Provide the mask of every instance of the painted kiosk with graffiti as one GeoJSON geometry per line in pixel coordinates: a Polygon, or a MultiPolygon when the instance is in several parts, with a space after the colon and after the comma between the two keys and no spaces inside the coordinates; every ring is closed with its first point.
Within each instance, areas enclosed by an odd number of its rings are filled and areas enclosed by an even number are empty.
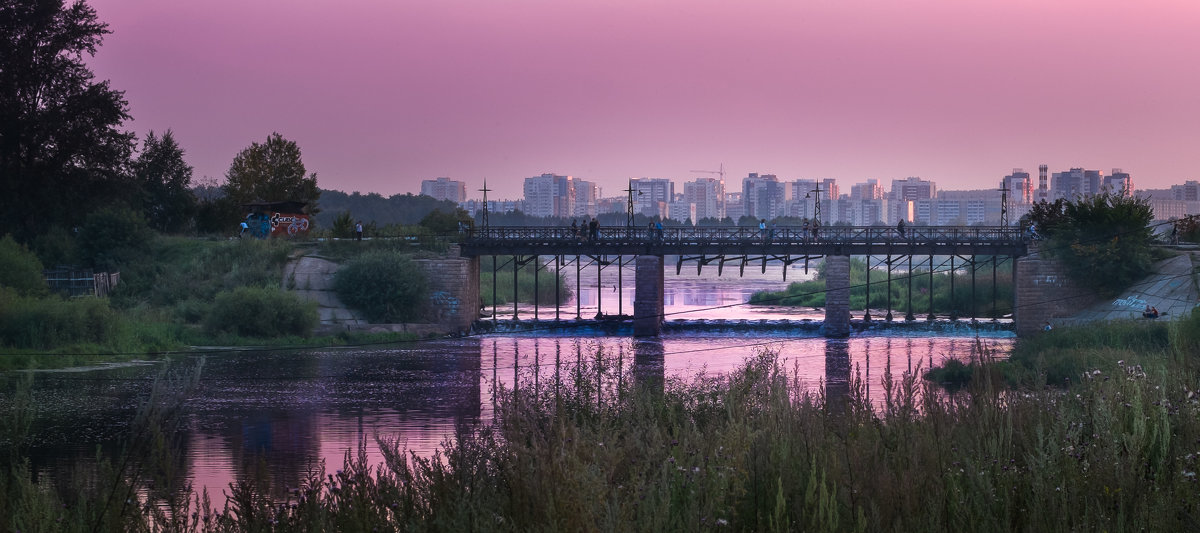
{"type": "Polygon", "coordinates": [[[258,202],[241,205],[248,213],[245,219],[248,228],[246,232],[250,236],[261,239],[265,239],[269,237],[291,237],[307,235],[311,225],[309,215],[305,212],[306,202],[292,201],[283,201],[279,202],[258,202]]]}

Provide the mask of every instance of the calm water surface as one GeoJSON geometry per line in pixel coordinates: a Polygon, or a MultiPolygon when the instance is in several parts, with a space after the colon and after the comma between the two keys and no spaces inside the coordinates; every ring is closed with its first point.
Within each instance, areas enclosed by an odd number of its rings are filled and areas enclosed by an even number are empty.
{"type": "MultiPolygon", "coordinates": [[[[493,417],[493,391],[521,379],[550,380],[582,359],[594,360],[599,351],[609,364],[685,381],[699,374],[722,375],[740,366],[759,349],[777,350],[781,362],[813,390],[826,383],[831,390],[843,390],[854,372],[862,377],[873,402],[881,399],[885,366],[895,375],[936,364],[949,357],[968,358],[980,346],[1004,358],[1014,342],[1011,333],[996,329],[977,330],[962,323],[860,332],[845,340],[826,340],[805,320],[820,319],[820,311],[713,307],[746,301],[753,290],[784,287],[777,267],[772,280],[767,274],[743,287],[690,275],[668,282],[668,311],[688,320],[672,327],[658,341],[638,341],[585,325],[556,330],[541,329],[371,348],[206,355],[197,393],[189,402],[181,442],[185,475],[221,501],[220,491],[263,460],[276,480],[293,487],[321,460],[332,470],[340,467],[344,454],[365,439],[370,460],[380,461],[375,436],[398,438],[418,454],[429,455],[454,433],[456,424],[486,423],[493,417]]],[[[33,391],[36,414],[31,453],[35,471],[51,475],[95,454],[97,446],[115,449],[161,366],[157,364],[78,372],[44,372],[35,374],[33,391]]],[[[617,313],[615,296],[599,302],[605,312],[617,313]]],[[[194,367],[197,357],[172,362],[181,369],[194,367]]],[[[592,291],[593,313],[598,291],[592,291]]]]}

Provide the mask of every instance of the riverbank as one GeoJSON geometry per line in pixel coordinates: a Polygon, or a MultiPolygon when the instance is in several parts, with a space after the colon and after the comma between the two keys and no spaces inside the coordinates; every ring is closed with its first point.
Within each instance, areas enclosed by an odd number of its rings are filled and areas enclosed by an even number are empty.
{"type": "MultiPolygon", "coordinates": [[[[413,390],[439,390],[423,400],[388,395],[396,386],[393,373],[338,356],[336,366],[313,358],[279,371],[296,376],[301,387],[247,371],[245,358],[222,358],[229,376],[207,382],[221,406],[229,404],[232,390],[249,395],[248,413],[263,412],[264,400],[236,375],[275,386],[283,404],[309,401],[346,416],[346,435],[363,437],[362,422],[376,423],[377,416],[342,402],[366,398],[390,408],[419,401],[467,411],[456,435],[437,455],[409,456],[402,441],[385,436],[381,453],[336,440],[352,452],[344,463],[341,451],[305,451],[330,439],[305,436],[316,420],[286,413],[267,433],[215,424],[234,439],[268,439],[279,453],[265,458],[269,467],[254,467],[256,458],[232,463],[241,472],[225,512],[198,507],[198,502],[165,489],[153,466],[127,479],[138,505],[107,508],[127,523],[142,523],[163,508],[197,519],[196,531],[246,529],[273,521],[284,530],[633,530],[935,530],[951,528],[980,531],[1136,529],[1171,532],[1191,527],[1188,516],[1200,511],[1195,443],[1200,436],[1200,405],[1195,397],[1197,328],[1156,323],[1154,333],[1050,331],[1027,349],[1033,365],[1016,374],[1016,390],[1006,389],[987,352],[981,354],[983,377],[955,395],[924,385],[917,376],[924,355],[904,363],[904,354],[927,343],[922,339],[899,344],[895,365],[837,364],[832,346],[858,342],[866,355],[898,340],[818,340],[826,349],[792,354],[748,347],[730,370],[685,380],[655,367],[702,347],[681,345],[668,348],[640,342],[622,354],[620,346],[574,342],[522,345],[523,362],[504,355],[520,342],[543,343],[546,338],[506,339],[447,360],[448,345],[433,346],[428,362],[411,369],[426,377],[436,365],[468,372],[474,379],[417,384],[413,390]],[[1065,388],[1044,386],[1045,366],[1068,347],[1104,358],[1084,365],[1065,388]],[[279,467],[275,455],[332,458],[322,467],[279,467]],[[817,389],[797,365],[811,361],[826,375],[817,389]],[[345,372],[345,384],[336,386],[312,378],[328,370],[345,372]],[[881,390],[865,386],[864,375],[883,376],[881,390]],[[283,443],[269,437],[281,431],[300,436],[283,443]],[[501,381],[484,385],[477,376],[495,376],[499,369],[501,381]],[[552,372],[560,356],[565,367],[552,372]]],[[[55,492],[10,485],[10,501],[38,501],[37,509],[64,509],[41,519],[84,524],[100,523],[110,484],[97,483],[78,500],[98,503],[63,507],[55,492]]],[[[207,404],[198,411],[227,420],[207,404]]],[[[369,360],[395,360],[384,354],[369,360]]]]}

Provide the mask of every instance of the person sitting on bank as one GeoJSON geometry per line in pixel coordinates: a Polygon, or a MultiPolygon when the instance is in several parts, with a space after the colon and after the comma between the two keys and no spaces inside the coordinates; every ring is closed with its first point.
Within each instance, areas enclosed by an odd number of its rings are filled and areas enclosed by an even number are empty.
{"type": "Polygon", "coordinates": [[[1158,318],[1159,314],[1156,308],[1148,305],[1143,309],[1143,318],[1158,318]]]}

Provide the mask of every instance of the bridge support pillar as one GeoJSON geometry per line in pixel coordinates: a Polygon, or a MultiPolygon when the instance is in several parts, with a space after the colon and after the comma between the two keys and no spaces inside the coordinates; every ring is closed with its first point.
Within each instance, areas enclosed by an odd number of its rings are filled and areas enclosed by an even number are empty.
{"type": "Polygon", "coordinates": [[[1019,337],[1034,335],[1044,330],[1046,323],[1057,325],[1057,318],[1069,316],[1099,299],[1093,291],[1086,287],[1080,287],[1067,277],[1065,269],[1058,261],[1045,257],[1038,243],[1030,243],[1028,255],[1016,259],[1015,267],[1013,320],[1016,333],[1019,337]]]}
{"type": "Polygon", "coordinates": [[[657,336],[661,333],[664,311],[664,257],[660,256],[641,255],[636,258],[635,269],[634,322],[634,336],[657,336]]]}
{"type": "Polygon", "coordinates": [[[830,255],[825,257],[826,289],[826,315],[823,328],[823,332],[826,337],[846,337],[850,335],[850,257],[846,255],[830,255]]]}

